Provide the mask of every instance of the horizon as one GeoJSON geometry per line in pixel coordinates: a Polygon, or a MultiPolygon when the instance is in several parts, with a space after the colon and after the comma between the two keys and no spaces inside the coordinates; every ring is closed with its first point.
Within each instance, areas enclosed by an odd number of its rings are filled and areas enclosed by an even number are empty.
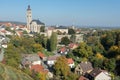
{"type": "Polygon", "coordinates": [[[13,0],[14,1],[1,0],[0,11],[1,9],[0,17],[0,21],[12,21],[25,22],[26,24],[26,11],[29,4],[31,6],[32,14],[33,19],[38,19],[43,22],[47,25],[73,25],[82,26],[80,25],[87,26],[112,26],[110,27],[118,26],[119,28],[120,24],[120,9],[119,11],[120,5],[119,6],[120,1],[118,0],[104,0],[106,1],[92,0],[94,1],[83,0],[77,1],[79,0],[65,0],[67,1],[61,0],[53,0],[51,1],[47,0],[35,1],[29,0],[25,1],[23,0],[19,1],[13,0]]]}

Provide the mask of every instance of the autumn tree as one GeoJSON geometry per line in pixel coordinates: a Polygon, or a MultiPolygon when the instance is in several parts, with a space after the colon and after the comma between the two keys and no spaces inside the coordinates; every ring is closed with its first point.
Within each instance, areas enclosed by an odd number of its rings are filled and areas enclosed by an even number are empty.
{"type": "Polygon", "coordinates": [[[56,50],[57,44],[57,34],[54,32],[52,32],[52,34],[50,38],[50,51],[52,51],[56,50]]]}
{"type": "Polygon", "coordinates": [[[81,45],[73,51],[75,55],[79,56],[80,57],[86,57],[87,58],[93,55],[92,48],[85,43],[84,42],[79,44],[81,45]]]}
{"type": "Polygon", "coordinates": [[[34,45],[33,43],[33,50],[31,51],[35,52],[38,52],[43,50],[43,47],[39,44],[35,43],[34,45]]]}
{"type": "Polygon", "coordinates": [[[54,66],[55,72],[56,75],[59,76],[64,76],[65,79],[68,75],[70,71],[70,69],[68,65],[66,57],[62,56],[58,58],[54,66]]]}

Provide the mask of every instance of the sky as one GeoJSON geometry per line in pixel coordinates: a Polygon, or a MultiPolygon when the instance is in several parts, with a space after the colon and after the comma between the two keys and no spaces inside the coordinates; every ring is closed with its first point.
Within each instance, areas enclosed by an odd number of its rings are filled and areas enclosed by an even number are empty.
{"type": "Polygon", "coordinates": [[[38,19],[43,22],[47,25],[69,25],[86,26],[120,26],[120,0],[0,0],[0,21],[15,21],[26,22],[26,10],[28,5],[30,5],[32,10],[32,18],[34,19],[38,19]]]}

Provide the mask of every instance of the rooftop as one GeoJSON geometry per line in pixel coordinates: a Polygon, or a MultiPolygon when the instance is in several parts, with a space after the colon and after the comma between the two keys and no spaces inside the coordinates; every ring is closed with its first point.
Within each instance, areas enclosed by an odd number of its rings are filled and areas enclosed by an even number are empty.
{"type": "Polygon", "coordinates": [[[35,22],[40,25],[46,25],[39,20],[32,20],[30,24],[33,22],[35,22]]]}

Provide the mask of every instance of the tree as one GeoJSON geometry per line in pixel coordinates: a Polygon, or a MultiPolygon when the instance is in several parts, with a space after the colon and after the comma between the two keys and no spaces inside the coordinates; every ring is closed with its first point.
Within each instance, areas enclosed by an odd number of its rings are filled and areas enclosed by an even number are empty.
{"type": "Polygon", "coordinates": [[[103,59],[105,57],[99,53],[98,53],[94,56],[99,59],[103,59]]]}
{"type": "Polygon", "coordinates": [[[74,34],[75,34],[75,30],[71,28],[68,29],[68,34],[71,34],[69,35],[74,34]]]}
{"type": "Polygon", "coordinates": [[[70,39],[74,44],[76,42],[76,38],[75,34],[72,34],[70,38],[70,39]]]}
{"type": "Polygon", "coordinates": [[[119,47],[117,46],[110,46],[112,47],[108,50],[107,57],[109,58],[113,58],[117,57],[117,56],[119,53],[119,47]]]}
{"type": "Polygon", "coordinates": [[[113,32],[107,32],[106,34],[102,35],[100,41],[101,39],[101,43],[104,47],[106,51],[107,50],[112,46],[115,44],[115,36],[111,33],[113,32]]]}
{"type": "Polygon", "coordinates": [[[33,43],[33,52],[38,52],[43,50],[43,47],[39,44],[35,43],[34,45],[33,43]]]}
{"type": "Polygon", "coordinates": [[[50,51],[52,51],[56,50],[57,44],[57,34],[54,32],[52,32],[52,34],[50,38],[50,51]]]}
{"type": "Polygon", "coordinates": [[[6,64],[13,67],[18,68],[20,63],[20,58],[21,58],[20,54],[16,48],[11,44],[8,44],[8,47],[5,51],[5,56],[6,64]]]}
{"type": "Polygon", "coordinates": [[[85,43],[84,42],[79,44],[81,45],[72,52],[79,57],[86,57],[87,58],[93,55],[92,48],[85,43]]]}
{"type": "Polygon", "coordinates": [[[94,54],[95,53],[99,53],[103,54],[105,51],[104,47],[103,46],[100,42],[97,42],[96,44],[92,46],[94,54]]]}
{"type": "Polygon", "coordinates": [[[113,57],[112,59],[105,59],[104,61],[104,65],[105,69],[106,69],[111,72],[113,72],[115,69],[116,65],[116,61],[113,57]]]}
{"type": "Polygon", "coordinates": [[[71,42],[70,41],[67,36],[63,37],[61,40],[61,44],[67,45],[71,42]]]}
{"type": "Polygon", "coordinates": [[[66,80],[78,80],[78,75],[71,72],[68,76],[66,80]]]}
{"type": "Polygon", "coordinates": [[[45,26],[41,26],[40,30],[41,32],[45,32],[45,26]]]}
{"type": "Polygon", "coordinates": [[[56,75],[59,76],[63,76],[65,79],[67,77],[70,71],[70,69],[68,65],[66,57],[62,56],[58,58],[54,66],[55,72],[56,75]]]}

